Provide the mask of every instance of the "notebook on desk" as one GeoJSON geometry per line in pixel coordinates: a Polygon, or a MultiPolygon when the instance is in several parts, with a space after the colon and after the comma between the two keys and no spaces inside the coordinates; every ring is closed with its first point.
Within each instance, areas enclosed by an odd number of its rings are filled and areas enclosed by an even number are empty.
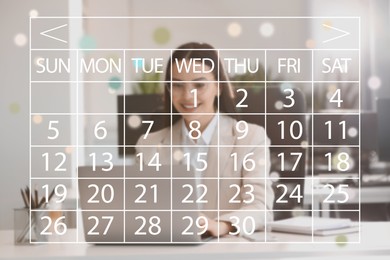
{"type": "Polygon", "coordinates": [[[390,174],[384,173],[362,173],[361,186],[364,187],[377,187],[390,186],[390,174]]]}
{"type": "MultiPolygon", "coordinates": [[[[108,173],[97,167],[93,170],[91,166],[84,166],[78,168],[80,203],[82,213],[85,241],[98,244],[174,244],[189,243],[198,244],[212,239],[207,234],[199,235],[195,225],[189,227],[190,217],[194,224],[200,213],[198,204],[191,205],[184,209],[179,198],[189,196],[180,189],[176,189],[175,198],[171,200],[170,177],[172,177],[171,171],[176,175],[190,174],[186,169],[185,165],[163,165],[159,167],[158,173],[151,167],[144,167],[141,173],[138,165],[125,166],[126,178],[126,183],[123,179],[124,173],[124,166],[114,166],[108,173]],[[137,189],[135,188],[141,178],[149,184],[142,184],[145,190],[140,189],[140,194],[136,194],[137,189]],[[157,193],[146,192],[145,188],[150,188],[152,184],[159,188],[157,193]],[[182,213],[172,214],[171,208],[183,208],[182,213]],[[151,203],[158,195],[158,202],[164,205],[151,203]],[[133,203],[138,198],[141,204],[133,203]]],[[[186,183],[192,186],[196,185],[194,178],[186,178],[186,183]]]]}
{"type": "Polygon", "coordinates": [[[359,227],[358,223],[353,222],[349,219],[343,218],[339,219],[331,218],[325,218],[304,216],[300,216],[276,221],[268,223],[272,230],[273,231],[291,233],[303,234],[310,235],[323,236],[343,234],[351,233],[359,231],[359,227]]]}
{"type": "Polygon", "coordinates": [[[347,184],[351,187],[359,187],[359,185],[362,187],[377,187],[390,186],[390,174],[386,173],[372,173],[362,172],[360,178],[358,173],[354,173],[332,174],[318,174],[318,182],[321,184],[325,184],[330,183],[336,186],[340,184],[347,184]]]}

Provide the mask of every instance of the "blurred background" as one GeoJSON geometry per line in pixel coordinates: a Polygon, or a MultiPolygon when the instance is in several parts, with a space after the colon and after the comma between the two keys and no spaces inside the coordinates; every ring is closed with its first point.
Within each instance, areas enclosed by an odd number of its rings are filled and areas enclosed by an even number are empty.
{"type": "MultiPolygon", "coordinates": [[[[7,229],[12,226],[12,209],[23,206],[18,190],[29,183],[29,124],[30,120],[29,107],[29,17],[52,16],[197,16],[324,16],[361,16],[361,109],[366,112],[376,112],[376,97],[390,97],[390,76],[388,72],[390,65],[390,34],[388,30],[390,26],[390,3],[386,0],[369,1],[363,0],[328,0],[266,1],[250,0],[244,1],[222,0],[211,1],[201,0],[170,0],[162,1],[140,0],[90,0],[78,1],[40,0],[28,1],[16,0],[10,1],[0,0],[0,26],[1,30],[0,69],[1,82],[0,93],[1,146],[0,155],[0,229],[7,229]]],[[[100,19],[75,19],[69,23],[68,48],[103,49],[109,46],[113,48],[174,48],[187,41],[206,41],[218,48],[262,48],[267,45],[276,48],[314,48],[317,42],[309,41],[318,34],[317,27],[302,20],[294,20],[290,26],[301,29],[292,31],[283,22],[271,19],[265,21],[264,26],[258,28],[258,34],[245,33],[242,29],[255,25],[249,24],[237,24],[236,19],[226,19],[210,26],[220,29],[215,33],[211,30],[203,32],[202,27],[196,28],[185,22],[170,22],[162,23],[158,20],[145,22],[138,22],[121,19],[107,21],[100,19]]],[[[118,86],[117,78],[113,75],[106,83],[101,83],[100,91],[93,90],[86,84],[82,93],[75,93],[66,88],[58,88],[56,95],[61,97],[54,107],[66,107],[71,111],[75,111],[74,96],[78,95],[80,108],[84,111],[109,111],[115,113],[117,109],[117,95],[142,93],[142,85],[118,86]]],[[[376,219],[375,212],[383,211],[383,205],[369,205],[361,209],[367,213],[361,214],[368,220],[379,220],[386,219],[386,212],[376,219]]],[[[107,120],[107,128],[112,144],[116,144],[118,139],[118,123],[115,117],[107,120]]],[[[88,132],[94,124],[102,119],[90,118],[83,123],[81,138],[86,145],[90,142],[88,132]]],[[[357,93],[352,90],[350,106],[344,109],[357,109],[357,103],[352,102],[357,93]]],[[[324,86],[324,91],[314,102],[319,103],[323,97],[333,86],[324,86]]],[[[32,98],[37,100],[46,93],[43,86],[40,92],[34,92],[32,98]]],[[[113,153],[117,154],[114,162],[119,163],[123,160],[113,147],[113,153]]],[[[84,156],[78,160],[88,164],[88,159],[84,156]]],[[[118,53],[110,52],[106,56],[117,57],[118,53]]],[[[331,19],[323,21],[335,25],[331,19]]],[[[40,121],[39,116],[30,119],[40,121]]],[[[71,132],[68,139],[75,138],[71,132]]],[[[361,129],[368,132],[372,129],[361,129]]],[[[83,150],[80,154],[88,152],[83,150]]]]}

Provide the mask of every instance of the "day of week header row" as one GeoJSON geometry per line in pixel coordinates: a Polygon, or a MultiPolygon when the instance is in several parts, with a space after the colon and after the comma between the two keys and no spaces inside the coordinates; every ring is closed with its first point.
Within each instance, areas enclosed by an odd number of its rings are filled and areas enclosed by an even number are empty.
{"type": "MultiPolygon", "coordinates": [[[[244,52],[230,53],[220,53],[219,57],[227,73],[231,75],[240,74],[250,74],[265,73],[266,70],[270,70],[277,75],[293,75],[296,77],[302,76],[301,80],[307,79],[307,75],[311,75],[312,71],[323,76],[336,75],[344,75],[350,80],[357,80],[359,68],[359,51],[270,51],[266,52],[258,51],[253,51],[249,54],[244,52]]],[[[170,60],[170,53],[164,56],[160,53],[151,58],[151,53],[144,52],[139,55],[133,52],[123,54],[104,52],[92,52],[87,55],[72,55],[68,52],[51,52],[39,51],[32,53],[31,68],[33,82],[36,81],[64,80],[61,78],[77,73],[91,75],[128,75],[134,76],[146,74],[165,74],[166,67],[170,60]]],[[[206,57],[207,58],[200,58],[182,59],[174,58],[172,62],[172,68],[176,70],[180,73],[188,73],[201,74],[208,73],[219,69],[214,60],[206,57]]]]}

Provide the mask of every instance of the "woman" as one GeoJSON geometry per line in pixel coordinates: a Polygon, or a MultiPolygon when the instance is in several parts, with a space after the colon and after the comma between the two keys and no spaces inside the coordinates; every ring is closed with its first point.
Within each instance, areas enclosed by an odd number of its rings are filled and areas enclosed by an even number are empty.
{"type": "Polygon", "coordinates": [[[208,233],[214,236],[222,236],[228,234],[238,235],[245,231],[264,228],[265,219],[272,220],[272,208],[274,196],[271,186],[265,180],[269,170],[269,154],[267,146],[269,141],[262,127],[234,119],[235,115],[234,93],[229,82],[217,52],[211,45],[199,43],[186,43],[174,51],[166,69],[165,81],[170,83],[166,85],[165,94],[165,108],[167,113],[172,112],[172,128],[169,126],[159,131],[149,134],[145,140],[142,136],[137,143],[137,153],[143,153],[143,164],[151,161],[156,152],[161,151],[158,146],[172,145],[173,149],[172,158],[168,155],[160,156],[159,163],[164,164],[184,164],[189,163],[194,171],[194,177],[198,183],[207,187],[207,195],[198,187],[197,194],[199,198],[204,195],[203,200],[206,204],[201,204],[203,217],[199,221],[199,226],[206,223],[208,233]],[[152,144],[157,145],[153,148],[142,146],[152,144]]]}

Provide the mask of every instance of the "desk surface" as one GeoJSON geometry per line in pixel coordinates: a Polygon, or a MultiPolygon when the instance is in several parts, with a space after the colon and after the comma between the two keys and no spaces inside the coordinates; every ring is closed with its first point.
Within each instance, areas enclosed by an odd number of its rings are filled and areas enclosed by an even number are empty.
{"type": "MultiPolygon", "coordinates": [[[[360,198],[359,195],[359,187],[350,187],[348,192],[349,194],[349,200],[344,204],[359,203],[359,197],[361,203],[390,203],[390,186],[368,186],[364,187],[360,187],[360,198]]],[[[329,195],[329,191],[322,189],[312,189],[312,180],[307,179],[304,188],[304,193],[307,199],[304,202],[306,205],[312,203],[311,198],[314,194],[314,200],[322,200],[329,195]]],[[[316,182],[314,185],[318,185],[316,182]]]]}
{"type": "MultiPolygon", "coordinates": [[[[13,230],[0,231],[0,259],[76,259],[80,258],[87,259],[129,259],[129,256],[138,259],[154,259],[158,257],[165,259],[202,259],[230,259],[271,258],[299,258],[328,257],[334,259],[340,257],[353,255],[355,259],[367,259],[367,255],[376,256],[376,259],[387,259],[390,254],[390,222],[363,222],[361,228],[361,243],[354,243],[341,245],[334,243],[335,236],[317,238],[324,242],[328,241],[331,243],[285,243],[277,242],[264,244],[254,243],[228,243],[218,244],[208,243],[200,245],[182,245],[178,246],[168,245],[102,245],[80,244],[50,244],[15,246],[13,243],[13,230]]],[[[271,233],[278,241],[288,240],[301,241],[306,240],[308,236],[278,233],[271,233]]],[[[223,242],[245,242],[244,238],[236,237],[226,237],[223,242]]],[[[358,234],[346,235],[349,241],[356,240],[358,234]]]]}

